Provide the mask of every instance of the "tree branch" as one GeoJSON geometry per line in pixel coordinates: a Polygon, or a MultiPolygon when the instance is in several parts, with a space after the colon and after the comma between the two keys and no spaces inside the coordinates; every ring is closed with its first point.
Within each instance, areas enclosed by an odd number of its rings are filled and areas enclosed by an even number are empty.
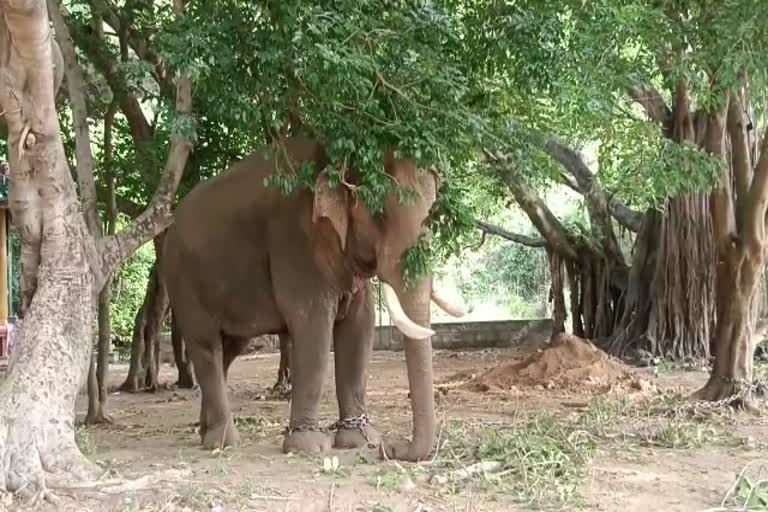
{"type": "Polygon", "coordinates": [[[132,30],[130,26],[126,26],[124,30],[122,29],[123,25],[127,25],[124,20],[119,14],[119,9],[114,3],[109,0],[88,0],[93,10],[104,18],[105,22],[110,26],[119,34],[123,34],[127,37],[131,47],[139,58],[153,65],[154,67],[154,77],[158,84],[163,94],[169,96],[173,94],[174,88],[172,78],[168,72],[163,59],[151,47],[148,40],[143,36],[132,30]]]}
{"type": "Polygon", "coordinates": [[[731,182],[729,169],[726,159],[725,134],[726,128],[728,105],[730,98],[726,92],[725,103],[719,110],[709,112],[705,141],[705,147],[708,153],[718,158],[721,163],[721,171],[717,186],[710,195],[710,201],[712,216],[715,246],[720,258],[723,258],[732,241],[732,237],[737,234],[735,223],[731,190],[731,182]]]}
{"type": "Polygon", "coordinates": [[[484,150],[486,158],[497,165],[502,180],[510,189],[517,202],[526,213],[531,221],[547,242],[548,246],[562,255],[570,259],[577,259],[576,252],[569,242],[566,230],[559,221],[552,213],[537,193],[519,174],[510,157],[501,153],[484,150]]]}
{"type": "Polygon", "coordinates": [[[527,246],[537,248],[546,247],[546,240],[542,238],[535,238],[520,234],[510,232],[498,226],[493,225],[483,221],[476,220],[475,225],[484,233],[492,234],[513,242],[527,246]]]}
{"type": "Polygon", "coordinates": [[[750,157],[750,151],[744,112],[745,107],[742,93],[733,94],[729,103],[727,115],[727,130],[731,140],[731,158],[730,163],[732,167],[736,196],[735,201],[736,225],[739,230],[743,225],[747,214],[749,189],[752,182],[752,164],[750,157]]]}
{"type": "Polygon", "coordinates": [[[612,216],[623,226],[627,229],[633,232],[638,233],[642,227],[645,216],[642,212],[639,212],[628,207],[621,202],[614,198],[608,198],[608,208],[612,216]]]}
{"type": "Polygon", "coordinates": [[[75,137],[76,171],[82,210],[89,230],[92,236],[99,238],[102,232],[98,218],[96,190],[93,172],[93,160],[90,145],[90,141],[85,94],[85,84],[81,67],[78,62],[74,47],[65,18],[67,15],[65,11],[59,11],[58,0],[47,0],[48,10],[55,29],[57,39],[62,53],[71,107],[75,137]]]}
{"type": "MultiPolygon", "coordinates": [[[[532,137],[533,141],[556,161],[561,165],[560,174],[565,184],[575,191],[583,195],[588,203],[592,204],[591,216],[603,210],[613,217],[626,228],[633,232],[640,232],[643,220],[643,214],[633,210],[614,198],[608,199],[604,191],[595,184],[594,176],[580,154],[562,142],[554,135],[548,138],[541,133],[533,132],[532,137]]],[[[610,230],[612,234],[602,233],[607,240],[614,238],[611,225],[601,221],[604,230],[610,230]]],[[[617,243],[614,247],[618,247],[617,243]]]]}
{"type": "Polygon", "coordinates": [[[643,107],[647,115],[650,119],[659,123],[667,130],[672,120],[672,113],[659,92],[655,88],[648,84],[639,83],[632,86],[628,89],[628,94],[632,99],[643,107]]]}
{"type": "Polygon", "coordinates": [[[756,167],[752,184],[749,191],[747,212],[750,217],[745,219],[745,237],[750,242],[752,251],[758,253],[764,250],[766,236],[765,232],[766,228],[765,218],[768,207],[768,128],[767,128],[762,140],[758,162],[756,167]]]}
{"type": "Polygon", "coordinates": [[[153,131],[143,112],[136,96],[128,90],[128,86],[119,75],[117,69],[117,60],[97,31],[87,35],[77,24],[72,24],[71,29],[72,35],[78,46],[88,57],[93,64],[104,76],[114,96],[119,100],[121,109],[129,124],[134,142],[141,143],[150,141],[153,136],[153,131]]]}
{"type": "MultiPolygon", "coordinates": [[[[109,238],[102,251],[102,260],[105,268],[112,270],[144,243],[166,229],[172,222],[172,204],[190,152],[192,148],[192,142],[186,133],[191,127],[185,125],[187,120],[191,120],[192,100],[191,80],[186,72],[177,78],[176,93],[176,111],[177,123],[174,128],[164,173],[148,207],[131,225],[116,235],[109,238]]],[[[174,9],[177,14],[181,14],[182,8],[181,0],[174,0],[174,9]]]]}

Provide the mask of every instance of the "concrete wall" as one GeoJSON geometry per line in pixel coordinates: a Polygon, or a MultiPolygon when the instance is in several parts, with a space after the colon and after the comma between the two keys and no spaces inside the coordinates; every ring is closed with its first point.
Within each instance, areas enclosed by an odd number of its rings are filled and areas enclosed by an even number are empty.
{"type": "MultiPolygon", "coordinates": [[[[432,338],[432,344],[434,349],[452,349],[456,350],[477,348],[538,347],[551,337],[552,319],[531,319],[529,320],[518,320],[434,323],[432,327],[436,334],[432,338]]],[[[374,342],[374,350],[402,350],[402,334],[393,327],[385,326],[376,326],[374,342]]],[[[251,346],[255,349],[259,347],[275,350],[279,350],[279,340],[277,336],[268,335],[254,339],[251,346]]],[[[174,363],[169,335],[161,336],[161,363],[174,363]]]]}
{"type": "MultiPolygon", "coordinates": [[[[432,346],[436,349],[457,349],[524,346],[540,346],[541,342],[551,336],[552,328],[552,319],[533,319],[531,320],[512,320],[496,321],[433,323],[431,328],[436,332],[432,339],[432,346]]],[[[377,326],[374,343],[374,350],[402,350],[402,334],[393,327],[385,326],[377,326]]]]}

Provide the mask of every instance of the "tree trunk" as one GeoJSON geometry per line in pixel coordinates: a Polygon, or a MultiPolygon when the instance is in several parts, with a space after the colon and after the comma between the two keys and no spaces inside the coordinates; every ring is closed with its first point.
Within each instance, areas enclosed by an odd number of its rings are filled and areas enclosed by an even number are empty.
{"type": "Polygon", "coordinates": [[[145,349],[144,353],[145,385],[147,391],[156,392],[159,388],[159,365],[162,328],[169,308],[169,300],[163,279],[161,278],[159,262],[162,257],[162,243],[164,239],[165,231],[154,238],[156,257],[149,286],[153,286],[153,291],[150,296],[150,301],[146,313],[146,323],[144,337],[145,349]]]}
{"type": "MultiPolygon", "coordinates": [[[[106,415],[107,387],[106,383],[109,369],[109,355],[111,344],[111,330],[110,307],[112,283],[112,279],[110,275],[99,294],[98,303],[98,357],[96,371],[96,377],[98,393],[91,394],[89,389],[89,410],[86,423],[91,424],[111,422],[111,418],[106,415]],[[98,401],[94,404],[90,403],[94,399],[98,401]]],[[[116,229],[117,215],[115,174],[112,165],[112,127],[118,104],[113,100],[105,114],[104,123],[104,149],[103,164],[106,171],[106,204],[106,236],[114,236],[116,229]]]]}
{"type": "Polygon", "coordinates": [[[552,336],[553,338],[558,334],[565,332],[565,322],[567,318],[564,295],[564,283],[563,268],[560,257],[555,252],[549,251],[547,253],[549,264],[551,283],[551,291],[553,303],[553,319],[552,336]]]}
{"type": "Polygon", "coordinates": [[[89,367],[87,379],[88,408],[85,420],[86,425],[90,423],[89,419],[97,417],[100,409],[99,404],[99,395],[98,382],[96,372],[96,364],[93,350],[89,360],[89,367]]]}
{"type": "MultiPolygon", "coordinates": [[[[107,396],[106,382],[109,365],[109,353],[111,338],[111,331],[109,311],[111,290],[109,281],[104,287],[99,295],[98,302],[98,337],[97,358],[95,372],[96,393],[91,393],[91,379],[89,374],[89,399],[88,414],[85,421],[88,424],[111,423],[111,419],[105,412],[107,396]],[[90,403],[95,399],[96,403],[90,403]]],[[[92,361],[91,366],[95,365],[92,361]]]]}
{"type": "Polygon", "coordinates": [[[178,371],[178,379],[175,385],[176,387],[186,389],[191,389],[195,386],[192,370],[192,364],[190,360],[182,337],[176,321],[175,313],[171,309],[171,337],[175,363],[178,371]]]}
{"type": "Polygon", "coordinates": [[[17,331],[13,354],[6,377],[0,388],[0,490],[33,492],[44,487],[47,480],[95,477],[95,467],[78,451],[74,434],[74,405],[91,353],[92,328],[95,318],[96,246],[80,212],[74,185],[62,145],[54,103],[49,20],[45,2],[4,2],[0,29],[0,65],[4,78],[0,84],[0,102],[8,124],[8,144],[12,186],[9,202],[15,229],[21,240],[22,274],[21,278],[23,319],[17,331]]]}
{"type": "Polygon", "coordinates": [[[168,307],[168,299],[163,286],[158,281],[156,262],[151,269],[144,300],[135,318],[129,371],[125,381],[121,386],[121,390],[134,393],[141,390],[156,391],[158,385],[157,376],[159,369],[159,338],[168,307]]]}
{"type": "Polygon", "coordinates": [[[128,374],[124,383],[120,386],[120,390],[133,393],[138,392],[142,387],[144,380],[145,371],[143,365],[145,344],[144,339],[145,327],[147,322],[146,315],[149,297],[152,289],[148,284],[143,304],[136,313],[134,322],[134,326],[132,335],[131,356],[128,374]]]}
{"type": "Polygon", "coordinates": [[[272,388],[273,392],[283,395],[290,394],[291,384],[291,380],[290,373],[291,371],[290,356],[292,348],[292,337],[288,334],[280,334],[279,337],[280,357],[280,361],[277,378],[276,382],[272,388]]]}
{"type": "Polygon", "coordinates": [[[757,291],[764,263],[764,258],[762,248],[750,254],[736,246],[729,257],[720,263],[718,270],[717,302],[718,306],[718,315],[715,336],[717,343],[717,353],[713,370],[707,384],[694,395],[700,399],[714,401],[735,397],[732,402],[736,405],[748,404],[749,392],[752,377],[754,346],[753,336],[755,321],[757,291]]]}
{"type": "Polygon", "coordinates": [[[696,192],[683,197],[668,200],[661,222],[657,264],[651,292],[651,308],[647,331],[647,343],[643,348],[655,355],[674,360],[710,358],[709,345],[715,318],[715,255],[712,241],[711,218],[706,193],[696,192]]]}

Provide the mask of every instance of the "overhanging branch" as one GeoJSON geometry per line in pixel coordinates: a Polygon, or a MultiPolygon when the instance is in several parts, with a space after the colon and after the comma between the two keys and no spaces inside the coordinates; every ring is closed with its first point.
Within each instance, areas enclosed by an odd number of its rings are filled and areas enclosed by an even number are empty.
{"type": "MultiPolygon", "coordinates": [[[[561,165],[564,182],[571,188],[583,195],[586,201],[591,204],[595,214],[600,213],[596,210],[605,210],[621,224],[630,231],[637,232],[642,228],[643,214],[635,211],[625,205],[617,199],[613,198],[608,199],[604,191],[595,184],[595,177],[580,154],[564,143],[556,135],[547,138],[540,134],[534,134],[534,139],[541,148],[561,165]]],[[[608,233],[603,234],[610,237],[608,233]]]]}
{"type": "Polygon", "coordinates": [[[660,123],[666,130],[672,121],[672,111],[666,104],[660,93],[653,87],[648,84],[638,83],[628,89],[628,94],[632,99],[643,107],[649,119],[660,123]]]}
{"type": "Polygon", "coordinates": [[[492,234],[513,242],[527,246],[537,248],[546,247],[546,240],[543,238],[536,238],[520,234],[510,232],[500,227],[477,219],[474,224],[484,233],[492,234]]]}
{"type": "MultiPolygon", "coordinates": [[[[193,145],[186,132],[191,127],[184,121],[191,120],[192,110],[192,84],[188,74],[184,73],[177,78],[176,87],[176,113],[177,123],[173,131],[168,155],[164,171],[159,184],[147,209],[125,229],[114,236],[109,237],[101,252],[104,268],[109,270],[104,274],[110,274],[116,267],[145,242],[167,228],[172,222],[172,205],[189,155],[193,145]]],[[[182,7],[181,0],[174,0],[174,11],[181,15],[182,7]]]]}
{"type": "Polygon", "coordinates": [[[485,157],[497,166],[502,180],[509,188],[518,203],[528,216],[531,221],[547,242],[547,246],[570,259],[577,259],[577,254],[568,239],[566,230],[559,221],[552,213],[538,194],[520,175],[510,157],[499,152],[484,150],[485,157]]]}

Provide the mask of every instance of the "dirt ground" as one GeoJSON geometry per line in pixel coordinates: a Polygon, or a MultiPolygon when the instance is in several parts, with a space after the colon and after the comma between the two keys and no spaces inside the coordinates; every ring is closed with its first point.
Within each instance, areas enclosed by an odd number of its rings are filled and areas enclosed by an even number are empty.
{"type": "MultiPolygon", "coordinates": [[[[532,500],[525,486],[504,487],[482,477],[459,483],[433,481],[432,477],[464,464],[456,453],[461,444],[442,443],[435,460],[416,465],[379,460],[374,450],[332,452],[339,460],[338,469],[323,470],[323,457],[287,456],[281,453],[282,431],[288,419],[288,401],[267,399],[264,392],[273,383],[279,360],[278,353],[260,353],[235,361],[229,377],[230,395],[243,443],[239,449],[213,453],[202,451],[194,425],[199,415],[199,393],[195,390],[164,390],[154,394],[111,393],[108,408],[114,419],[114,425],[78,428],[78,442],[89,457],[118,477],[175,474],[169,482],[158,481],[151,493],[129,493],[99,500],[64,501],[66,510],[187,511],[224,512],[247,510],[282,511],[496,511],[525,510],[532,500]]],[[[539,507],[561,510],[616,511],[694,511],[717,507],[744,465],[765,456],[768,431],[766,416],[724,414],[699,423],[680,420],[659,430],[664,415],[640,408],[623,414],[621,392],[597,398],[584,392],[539,388],[478,392],[450,383],[438,392],[438,416],[441,420],[441,439],[448,439],[451,427],[479,425],[488,432],[522,423],[543,411],[567,424],[569,445],[579,432],[589,432],[595,455],[585,459],[574,489],[561,501],[537,502],[539,507]]],[[[376,352],[371,365],[368,398],[371,420],[387,436],[409,434],[410,414],[403,352],[376,352]]],[[[459,375],[473,376],[517,354],[510,350],[484,350],[464,352],[437,351],[434,358],[437,383],[459,375]]],[[[633,395],[658,397],[694,390],[708,377],[704,370],[667,370],[656,375],[643,371],[651,385],[633,395]]],[[[322,408],[323,421],[330,423],[337,420],[332,375],[329,376],[322,408]]],[[[119,385],[128,369],[119,365],[110,372],[110,384],[119,385]]],[[[83,418],[88,400],[80,395],[77,408],[78,422],[83,418]]],[[[174,382],[175,369],[163,366],[162,381],[174,382]]],[[[506,477],[528,482],[529,474],[512,473],[506,477]]]]}

